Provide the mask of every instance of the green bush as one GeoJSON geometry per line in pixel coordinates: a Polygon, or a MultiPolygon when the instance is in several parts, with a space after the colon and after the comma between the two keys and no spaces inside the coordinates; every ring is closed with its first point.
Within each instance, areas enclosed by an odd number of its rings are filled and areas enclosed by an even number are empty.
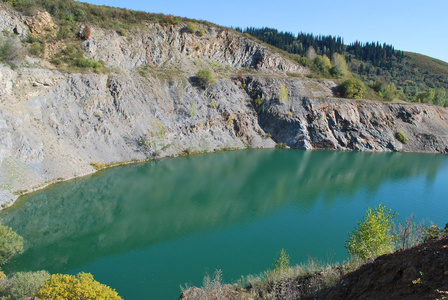
{"type": "Polygon", "coordinates": [[[201,36],[201,37],[205,35],[205,30],[202,26],[199,30],[199,34],[198,32],[199,36],[201,36]]]}
{"type": "Polygon", "coordinates": [[[67,39],[72,33],[71,28],[67,26],[63,26],[61,27],[60,27],[58,32],[57,35],[58,39],[67,39]]]}
{"type": "Polygon", "coordinates": [[[210,87],[208,86],[213,85],[215,84],[215,80],[214,79],[211,71],[207,69],[202,69],[196,73],[196,80],[199,85],[205,88],[210,87]]]}
{"type": "Polygon", "coordinates": [[[403,133],[399,131],[397,132],[396,133],[396,137],[402,144],[406,144],[408,140],[404,134],[405,133],[403,133]]]}
{"type": "Polygon", "coordinates": [[[17,65],[23,58],[23,53],[22,44],[20,40],[14,35],[8,33],[8,32],[4,31],[3,34],[7,36],[3,39],[0,35],[0,62],[5,62],[11,65],[17,65]]]}
{"type": "Polygon", "coordinates": [[[7,262],[16,255],[23,253],[23,238],[16,233],[9,227],[0,224],[0,266],[7,262]]]}
{"type": "Polygon", "coordinates": [[[444,229],[439,227],[436,225],[431,225],[431,226],[423,228],[424,233],[423,240],[424,241],[426,241],[440,237],[444,232],[444,229]]]}
{"type": "Polygon", "coordinates": [[[283,249],[277,254],[277,258],[276,258],[274,263],[271,268],[272,271],[278,272],[287,271],[290,266],[290,258],[285,249],[283,249]]]}
{"type": "Polygon", "coordinates": [[[7,60],[11,56],[12,52],[13,46],[11,43],[7,42],[3,42],[0,46],[0,62],[3,62],[7,60]]]}
{"type": "Polygon", "coordinates": [[[43,45],[38,42],[35,42],[31,44],[29,49],[29,53],[34,56],[40,57],[43,53],[43,45]]]}
{"type": "Polygon", "coordinates": [[[338,87],[338,91],[342,97],[350,98],[355,99],[362,99],[365,95],[366,93],[366,89],[364,85],[360,80],[353,78],[352,78],[345,81],[340,85],[338,87]]]}
{"type": "Polygon", "coordinates": [[[194,23],[190,22],[188,22],[187,25],[187,31],[191,33],[195,33],[197,29],[197,27],[194,23]]]}
{"type": "Polygon", "coordinates": [[[36,272],[20,272],[13,274],[11,278],[3,278],[0,282],[0,299],[5,300],[20,300],[34,295],[50,276],[50,274],[46,271],[38,271],[36,272]]]}
{"type": "Polygon", "coordinates": [[[375,258],[380,255],[392,252],[395,248],[395,244],[393,236],[391,232],[396,215],[396,213],[387,208],[382,203],[378,207],[373,210],[369,207],[362,221],[357,221],[357,227],[350,234],[345,246],[351,256],[355,258],[363,260],[375,258]]]}

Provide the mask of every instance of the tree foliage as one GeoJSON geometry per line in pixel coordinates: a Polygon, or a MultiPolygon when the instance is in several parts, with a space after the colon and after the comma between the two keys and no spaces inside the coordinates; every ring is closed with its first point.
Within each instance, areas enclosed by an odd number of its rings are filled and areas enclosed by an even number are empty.
{"type": "Polygon", "coordinates": [[[210,86],[215,84],[215,81],[213,77],[212,72],[208,69],[201,69],[203,70],[199,70],[196,74],[196,79],[198,84],[203,87],[206,88],[210,86]]]}
{"type": "Polygon", "coordinates": [[[348,79],[338,86],[338,91],[342,97],[350,98],[355,99],[362,99],[366,93],[366,89],[364,85],[360,80],[353,78],[349,79],[348,79]]]}
{"type": "Polygon", "coordinates": [[[405,133],[403,133],[399,131],[397,132],[396,133],[396,137],[402,144],[406,144],[408,140],[404,134],[405,133]]]}
{"type": "Polygon", "coordinates": [[[195,33],[197,29],[197,27],[194,23],[190,22],[187,22],[187,27],[186,27],[188,32],[193,33],[195,33]]]}
{"type": "Polygon", "coordinates": [[[436,104],[442,106],[448,106],[448,99],[447,95],[448,87],[448,65],[444,62],[417,54],[395,50],[393,46],[384,43],[374,42],[364,43],[357,41],[349,45],[344,45],[342,37],[314,35],[300,32],[296,35],[288,32],[280,32],[275,29],[267,28],[255,28],[249,27],[245,29],[235,28],[241,32],[247,33],[264,42],[291,53],[300,55],[298,62],[309,68],[320,76],[327,77],[326,70],[315,66],[314,62],[316,55],[334,58],[334,54],[339,54],[346,62],[346,69],[332,60],[332,66],[328,72],[334,79],[346,76],[349,72],[356,73],[365,84],[379,80],[389,84],[394,83],[396,88],[394,94],[390,88],[377,94],[387,100],[397,98],[405,100],[436,104]],[[430,89],[436,89],[435,98],[427,97],[430,89]]]}
{"type": "Polygon", "coordinates": [[[394,238],[391,232],[396,214],[382,204],[380,204],[377,208],[373,209],[369,207],[362,221],[357,221],[357,226],[350,234],[345,246],[351,256],[362,260],[371,259],[383,254],[392,252],[395,248],[394,238]]]}
{"type": "Polygon", "coordinates": [[[276,272],[279,272],[287,270],[290,266],[290,257],[285,250],[286,249],[282,249],[277,255],[277,258],[276,258],[274,263],[270,269],[276,272]]]}
{"type": "Polygon", "coordinates": [[[55,274],[50,277],[39,290],[36,295],[39,299],[44,300],[74,299],[81,300],[106,299],[111,300],[117,300],[122,299],[116,291],[107,286],[96,281],[90,273],[85,273],[81,272],[76,275],[55,274]]]}
{"type": "Polygon", "coordinates": [[[0,224],[0,266],[7,262],[16,255],[23,253],[23,238],[16,233],[9,227],[0,224]]]}
{"type": "Polygon", "coordinates": [[[50,276],[49,272],[43,271],[39,271],[35,272],[22,272],[14,273],[10,278],[6,277],[0,280],[0,299],[5,300],[13,300],[24,299],[28,297],[32,297],[39,289],[50,276]]]}

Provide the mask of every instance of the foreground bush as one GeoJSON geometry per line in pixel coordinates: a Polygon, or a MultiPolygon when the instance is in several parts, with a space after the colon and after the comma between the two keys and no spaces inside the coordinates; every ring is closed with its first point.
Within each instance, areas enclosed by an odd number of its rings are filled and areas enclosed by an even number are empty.
{"type": "Polygon", "coordinates": [[[7,262],[16,255],[23,253],[23,238],[16,233],[9,227],[0,224],[0,266],[7,262]]]}
{"type": "Polygon", "coordinates": [[[39,290],[36,295],[40,300],[52,299],[56,300],[63,299],[74,299],[81,300],[100,299],[117,300],[122,299],[117,292],[109,287],[96,281],[90,273],[83,273],[83,272],[76,275],[77,276],[61,274],[55,274],[51,276],[39,290]]]}
{"type": "Polygon", "coordinates": [[[7,278],[6,276],[0,280],[0,299],[5,300],[9,300],[24,299],[28,297],[32,297],[39,289],[50,276],[49,272],[43,271],[38,271],[36,272],[19,272],[12,275],[11,278],[7,278]]]}
{"type": "Polygon", "coordinates": [[[389,253],[395,251],[395,242],[391,232],[396,214],[382,204],[373,210],[369,207],[363,220],[357,222],[357,228],[351,232],[345,246],[351,256],[362,260],[371,259],[383,254],[389,253]]]}

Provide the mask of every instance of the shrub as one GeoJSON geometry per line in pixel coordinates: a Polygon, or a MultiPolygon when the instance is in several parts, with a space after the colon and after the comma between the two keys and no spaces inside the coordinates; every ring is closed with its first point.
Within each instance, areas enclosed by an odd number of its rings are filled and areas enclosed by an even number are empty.
{"type": "Polygon", "coordinates": [[[70,28],[71,27],[64,26],[62,27],[60,27],[58,32],[57,35],[58,39],[66,39],[70,36],[72,32],[70,28]]]}
{"type": "Polygon", "coordinates": [[[202,69],[196,73],[196,79],[198,84],[204,88],[206,88],[211,85],[215,85],[215,81],[212,74],[210,70],[206,69],[202,69]]]}
{"type": "Polygon", "coordinates": [[[241,82],[242,84],[243,82],[242,71],[238,71],[237,76],[237,80],[241,82]]]}
{"type": "Polygon", "coordinates": [[[53,299],[103,299],[115,300],[122,299],[116,291],[107,286],[96,281],[90,273],[85,273],[81,272],[76,275],[55,274],[50,277],[39,290],[36,295],[40,299],[50,300],[53,299]]]}
{"type": "Polygon", "coordinates": [[[274,263],[271,268],[272,271],[279,272],[286,271],[290,266],[290,258],[285,249],[283,249],[277,254],[277,258],[276,258],[274,263]]]}
{"type": "Polygon", "coordinates": [[[4,39],[0,37],[0,62],[6,62],[11,65],[15,65],[19,63],[19,61],[23,59],[23,50],[21,41],[16,36],[6,33],[7,36],[4,39]]]}
{"type": "Polygon", "coordinates": [[[287,147],[287,144],[285,143],[277,143],[275,146],[276,149],[283,149],[287,147]]]}
{"type": "Polygon", "coordinates": [[[25,299],[26,297],[30,297],[34,295],[50,276],[50,274],[46,271],[39,271],[35,272],[20,272],[16,273],[10,278],[3,278],[0,282],[0,298],[4,300],[8,300],[25,299]]]}
{"type": "Polygon", "coordinates": [[[262,103],[260,95],[256,95],[258,96],[254,99],[254,102],[256,106],[257,107],[261,106],[262,103]]]}
{"type": "Polygon", "coordinates": [[[399,131],[397,132],[396,133],[396,137],[402,144],[406,144],[408,140],[404,134],[405,133],[403,133],[399,131]]]}
{"type": "Polygon", "coordinates": [[[357,99],[362,99],[366,93],[366,89],[364,85],[360,80],[353,78],[352,78],[345,81],[340,85],[338,87],[338,91],[342,97],[357,99]]]}
{"type": "Polygon", "coordinates": [[[43,45],[38,42],[34,42],[36,43],[32,43],[29,49],[29,53],[34,56],[40,57],[42,55],[43,51],[43,45]]]}
{"type": "Polygon", "coordinates": [[[16,255],[23,253],[23,238],[16,233],[9,227],[0,224],[0,266],[7,262],[16,255]]]}
{"type": "Polygon", "coordinates": [[[362,222],[357,220],[357,227],[349,234],[349,238],[346,242],[345,247],[348,250],[349,254],[358,259],[365,260],[374,258],[380,255],[392,252],[395,248],[394,240],[391,231],[396,214],[382,204],[373,210],[369,207],[362,222]]]}
{"type": "Polygon", "coordinates": [[[199,34],[198,32],[199,36],[201,36],[201,37],[205,35],[205,30],[202,26],[199,30],[199,34]]]}
{"type": "Polygon", "coordinates": [[[82,31],[82,37],[84,40],[88,40],[90,38],[91,32],[90,28],[87,24],[82,31]]]}
{"type": "Polygon", "coordinates": [[[106,167],[106,164],[97,162],[90,162],[90,165],[96,170],[100,170],[106,167]]]}
{"type": "Polygon", "coordinates": [[[194,23],[190,22],[187,23],[187,27],[186,27],[188,32],[193,33],[195,33],[197,29],[196,25],[194,23]]]}
{"type": "Polygon", "coordinates": [[[288,91],[286,87],[285,83],[281,83],[279,89],[279,98],[280,102],[287,103],[288,101],[288,91]]]}
{"type": "Polygon", "coordinates": [[[190,104],[190,108],[189,112],[191,117],[194,117],[195,115],[195,106],[193,100],[190,104]]]}
{"type": "Polygon", "coordinates": [[[424,234],[423,241],[426,241],[440,237],[444,231],[445,230],[441,228],[436,225],[431,225],[431,226],[423,228],[424,234]]]}

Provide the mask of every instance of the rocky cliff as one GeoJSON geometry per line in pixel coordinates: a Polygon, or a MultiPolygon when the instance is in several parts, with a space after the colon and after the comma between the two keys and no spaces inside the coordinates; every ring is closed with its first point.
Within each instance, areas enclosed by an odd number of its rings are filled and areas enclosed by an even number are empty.
{"type": "MultiPolygon", "coordinates": [[[[170,156],[197,151],[213,151],[224,148],[273,147],[278,143],[300,149],[328,149],[370,151],[398,151],[448,153],[448,113],[446,109],[432,106],[382,103],[366,101],[351,101],[333,98],[335,82],[306,78],[307,69],[232,31],[203,25],[204,35],[190,33],[183,24],[168,26],[156,24],[143,24],[124,36],[115,31],[93,26],[90,38],[82,43],[86,58],[97,61],[101,59],[110,70],[104,74],[67,72],[55,69],[47,62],[51,56],[65,46],[59,42],[47,45],[42,59],[27,57],[20,67],[13,69],[6,65],[0,67],[0,203],[7,205],[21,194],[59,180],[64,180],[94,172],[96,167],[106,164],[170,156]],[[217,82],[206,89],[196,85],[195,76],[197,71],[206,68],[212,70],[217,82]],[[407,144],[402,144],[395,138],[397,131],[403,132],[409,140],[407,144]],[[279,99],[281,87],[286,87],[288,94],[287,99],[279,99]],[[240,70],[243,78],[235,76],[240,70]]],[[[20,15],[2,4],[0,12],[0,30],[8,30],[22,37],[43,27],[50,32],[55,27],[48,14],[40,13],[33,18],[20,15]]]]}

